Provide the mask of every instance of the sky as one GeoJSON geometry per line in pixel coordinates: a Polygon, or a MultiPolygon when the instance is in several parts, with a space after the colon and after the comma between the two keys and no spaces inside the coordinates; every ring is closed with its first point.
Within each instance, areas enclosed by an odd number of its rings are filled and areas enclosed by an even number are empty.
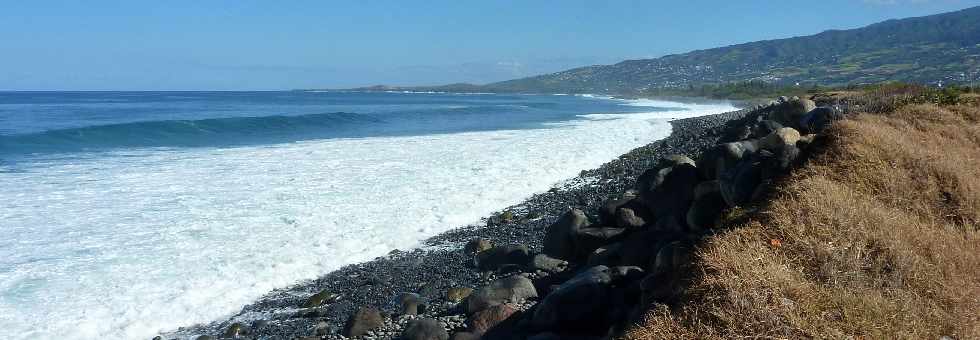
{"type": "Polygon", "coordinates": [[[166,1],[90,1],[0,0],[0,90],[275,90],[305,88],[340,88],[373,85],[430,85],[460,82],[485,83],[559,71],[574,67],[658,56],[753,41],[814,34],[825,30],[854,28],[889,19],[934,14],[980,5],[980,0],[948,0],[704,1],[696,0],[674,1],[470,1],[466,0],[392,1],[231,1],[170,0],[166,1]]]}

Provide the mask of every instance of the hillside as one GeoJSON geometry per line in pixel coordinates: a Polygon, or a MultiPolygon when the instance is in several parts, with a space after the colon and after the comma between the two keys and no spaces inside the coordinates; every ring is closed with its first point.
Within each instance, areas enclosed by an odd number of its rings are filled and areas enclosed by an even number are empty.
{"type": "Polygon", "coordinates": [[[962,10],[929,16],[886,21],[855,29],[827,31],[809,36],[755,42],[703,50],[651,59],[629,60],[615,64],[582,67],[555,73],[482,85],[461,84],[421,87],[397,87],[381,86],[361,88],[357,90],[398,90],[468,92],[594,93],[633,95],[648,95],[671,94],[708,84],[723,84],[743,82],[760,82],[772,85],[834,86],[899,81],[926,84],[954,83],[972,85],[980,79],[980,6],[962,10]]]}
{"type": "Polygon", "coordinates": [[[787,84],[799,83],[829,85],[899,81],[922,83],[954,82],[969,83],[977,80],[980,72],[980,6],[959,11],[929,16],[887,21],[856,29],[828,31],[810,36],[755,42],[650,59],[624,61],[613,65],[589,66],[551,74],[490,84],[486,87],[497,91],[538,92],[570,92],[641,93],[647,89],[662,87],[673,88],[704,84],[759,80],[787,84]]]}

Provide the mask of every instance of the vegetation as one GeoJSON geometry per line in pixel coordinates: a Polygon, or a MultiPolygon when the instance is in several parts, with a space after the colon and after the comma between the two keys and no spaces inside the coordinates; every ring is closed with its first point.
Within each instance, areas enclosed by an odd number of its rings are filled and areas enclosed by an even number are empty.
{"type": "Polygon", "coordinates": [[[893,80],[935,85],[942,84],[974,84],[980,77],[980,6],[959,11],[924,17],[888,21],[853,30],[833,30],[810,36],[756,42],[698,51],[652,59],[630,60],[611,65],[589,66],[551,74],[490,84],[483,87],[483,91],[512,92],[546,92],[632,94],[663,91],[667,92],[694,89],[707,84],[725,84],[757,81],[786,86],[800,84],[804,89],[816,84],[830,86],[844,86],[850,84],[869,84],[893,80]]]}
{"type": "Polygon", "coordinates": [[[687,289],[675,304],[655,306],[626,338],[773,338],[936,339],[944,335],[959,339],[980,339],[980,197],[980,108],[975,101],[976,95],[964,89],[939,89],[903,84],[886,84],[813,95],[814,101],[847,103],[857,114],[832,126],[822,148],[805,166],[780,182],[765,205],[730,213],[723,222],[726,227],[699,248],[687,289]]]}

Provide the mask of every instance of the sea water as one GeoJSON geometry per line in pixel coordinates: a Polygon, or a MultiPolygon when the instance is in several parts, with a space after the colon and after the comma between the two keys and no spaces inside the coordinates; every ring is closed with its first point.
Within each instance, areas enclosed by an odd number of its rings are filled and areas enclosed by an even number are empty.
{"type": "Polygon", "coordinates": [[[591,96],[321,92],[0,92],[0,233],[0,339],[147,339],[163,331],[226,317],[271,290],[316,277],[347,264],[369,260],[395,249],[409,249],[438,233],[475,222],[493,212],[518,202],[586,169],[594,168],[629,150],[670,135],[669,120],[734,110],[728,104],[686,104],[656,101],[628,101],[591,96]]]}

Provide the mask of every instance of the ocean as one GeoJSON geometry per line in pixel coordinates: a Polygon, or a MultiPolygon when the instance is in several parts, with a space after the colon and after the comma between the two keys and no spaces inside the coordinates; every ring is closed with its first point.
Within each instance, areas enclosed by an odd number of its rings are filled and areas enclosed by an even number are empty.
{"type": "Polygon", "coordinates": [[[736,108],[724,103],[690,104],[648,100],[621,100],[598,96],[285,91],[279,92],[0,92],[0,233],[0,339],[148,339],[158,333],[229,316],[269,291],[314,278],[348,264],[369,260],[395,249],[411,249],[430,236],[475,222],[495,211],[510,206],[633,149],[670,135],[669,120],[731,111],[736,108]]]}

